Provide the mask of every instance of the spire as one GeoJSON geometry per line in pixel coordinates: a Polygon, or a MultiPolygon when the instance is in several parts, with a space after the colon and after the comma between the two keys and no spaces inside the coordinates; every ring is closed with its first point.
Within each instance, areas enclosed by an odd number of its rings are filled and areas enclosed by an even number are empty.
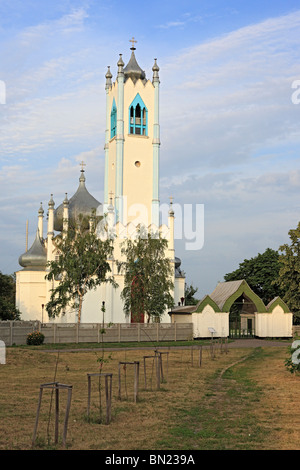
{"type": "Polygon", "coordinates": [[[69,204],[69,199],[68,201],[67,193],[65,193],[65,198],[63,202],[64,206],[68,206],[69,204]]]}
{"type": "Polygon", "coordinates": [[[83,167],[87,165],[85,164],[82,160],[80,164],[81,166],[81,174],[79,180],[80,184],[84,185],[85,183],[85,179],[86,181],[84,174],[84,169],[83,167]]]}
{"type": "Polygon", "coordinates": [[[42,206],[42,202],[41,201],[40,206],[38,213],[39,216],[43,216],[44,212],[44,210],[42,206]]]}
{"type": "Polygon", "coordinates": [[[174,217],[173,201],[173,197],[171,195],[170,200],[169,211],[169,215],[170,217],[174,217]]]}
{"type": "Polygon", "coordinates": [[[105,74],[106,80],[106,84],[105,89],[107,89],[111,87],[112,85],[112,74],[110,70],[110,66],[108,66],[108,69],[106,75],[105,74]]]}
{"type": "Polygon", "coordinates": [[[44,210],[42,206],[42,202],[39,204],[41,204],[39,209],[38,212],[38,228],[41,239],[43,239],[43,222],[44,210]]]}
{"type": "Polygon", "coordinates": [[[138,42],[133,38],[128,42],[132,42],[132,47],[129,49],[132,51],[130,60],[124,69],[125,81],[129,78],[131,78],[134,83],[139,79],[144,80],[146,79],[146,75],[145,73],[140,67],[137,62],[134,52],[136,49],[134,45],[134,44],[138,42]]]}
{"type": "Polygon", "coordinates": [[[152,68],[153,74],[153,82],[158,81],[159,83],[159,73],[158,73],[160,69],[159,68],[157,64],[157,60],[155,57],[154,62],[154,64],[152,68]]]}
{"type": "Polygon", "coordinates": [[[52,193],[48,204],[49,209],[52,208],[50,209],[54,208],[55,202],[54,204],[53,195],[52,193]]]}
{"type": "Polygon", "coordinates": [[[65,237],[66,235],[68,230],[69,224],[69,201],[67,195],[67,193],[65,193],[65,198],[63,202],[63,233],[65,237]]]}
{"type": "Polygon", "coordinates": [[[124,69],[123,71],[124,63],[122,59],[122,54],[119,54],[119,59],[117,64],[118,68],[118,76],[123,75],[124,75],[124,69]]]}

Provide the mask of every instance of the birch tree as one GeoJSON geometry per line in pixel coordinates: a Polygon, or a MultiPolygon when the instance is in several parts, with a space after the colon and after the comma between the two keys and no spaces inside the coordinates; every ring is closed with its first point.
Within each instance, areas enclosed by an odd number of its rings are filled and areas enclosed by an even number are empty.
{"type": "Polygon", "coordinates": [[[136,239],[127,239],[121,250],[126,260],[120,265],[120,269],[124,271],[124,288],[122,291],[121,296],[124,301],[124,310],[126,315],[131,317],[134,322],[142,322],[145,314],[148,322],[151,320],[159,322],[167,308],[171,309],[174,303],[172,292],[174,287],[173,280],[173,274],[174,266],[166,255],[166,250],[168,246],[167,240],[162,238],[160,234],[147,233],[140,227],[136,239]]]}
{"type": "Polygon", "coordinates": [[[96,289],[101,283],[116,283],[110,273],[110,267],[107,260],[112,255],[113,249],[113,244],[111,239],[102,240],[97,237],[94,231],[86,230],[84,223],[75,228],[71,228],[64,234],[60,235],[55,238],[55,244],[57,251],[57,255],[55,260],[48,263],[49,272],[46,276],[47,280],[58,281],[57,286],[52,289],[50,300],[46,305],[49,318],[53,318],[65,313],[67,309],[76,309],[78,313],[78,323],[81,322],[82,307],[85,294],[92,289],[96,289]]]}

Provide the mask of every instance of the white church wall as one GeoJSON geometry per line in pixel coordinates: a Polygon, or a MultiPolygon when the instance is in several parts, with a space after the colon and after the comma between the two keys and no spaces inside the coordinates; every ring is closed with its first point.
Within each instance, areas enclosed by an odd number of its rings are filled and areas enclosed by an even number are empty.
{"type": "Polygon", "coordinates": [[[174,285],[174,301],[175,307],[177,306],[180,301],[181,304],[181,298],[183,297],[184,299],[185,295],[185,278],[175,278],[174,285]]]}
{"type": "Polygon", "coordinates": [[[255,313],[255,335],[259,337],[292,337],[292,327],[293,317],[292,313],[285,313],[280,305],[277,305],[272,312],[266,313],[255,313]]]}
{"type": "Polygon", "coordinates": [[[229,337],[229,313],[223,312],[215,312],[213,308],[209,305],[206,305],[201,313],[196,312],[192,313],[192,320],[194,327],[194,338],[201,337],[211,337],[211,333],[209,328],[214,328],[215,332],[214,337],[229,337]]]}
{"type": "Polygon", "coordinates": [[[16,273],[16,307],[21,311],[21,319],[28,321],[34,320],[43,321],[48,321],[48,317],[42,307],[42,304],[46,305],[46,292],[45,271],[28,271],[24,270],[16,273]]]}

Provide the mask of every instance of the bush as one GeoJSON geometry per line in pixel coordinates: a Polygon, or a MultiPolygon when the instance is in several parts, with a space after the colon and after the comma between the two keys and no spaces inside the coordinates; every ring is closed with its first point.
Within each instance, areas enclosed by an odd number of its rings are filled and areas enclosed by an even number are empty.
{"type": "Polygon", "coordinates": [[[27,335],[27,345],[39,345],[43,344],[45,338],[43,334],[37,331],[35,331],[27,335]]]}

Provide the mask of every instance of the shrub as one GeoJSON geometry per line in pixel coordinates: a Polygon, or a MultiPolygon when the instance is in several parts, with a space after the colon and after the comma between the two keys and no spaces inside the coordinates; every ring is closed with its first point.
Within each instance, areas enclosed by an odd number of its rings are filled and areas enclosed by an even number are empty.
{"type": "Polygon", "coordinates": [[[39,345],[43,344],[45,338],[43,334],[37,331],[35,331],[27,335],[27,345],[39,345]]]}

